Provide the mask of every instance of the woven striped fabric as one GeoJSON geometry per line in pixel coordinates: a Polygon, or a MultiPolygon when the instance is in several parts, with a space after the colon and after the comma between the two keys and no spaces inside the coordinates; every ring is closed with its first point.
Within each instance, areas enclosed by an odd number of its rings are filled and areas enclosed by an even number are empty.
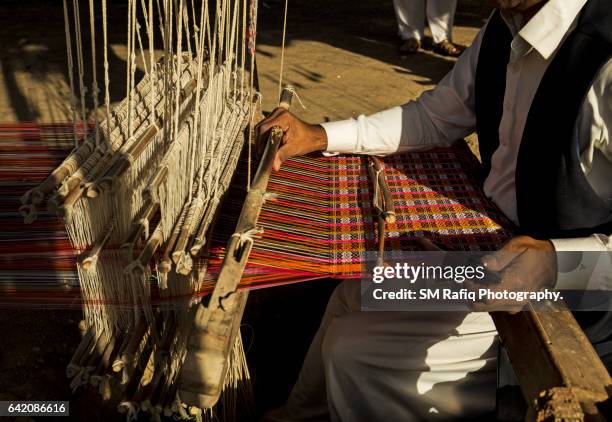
{"type": "Polygon", "coordinates": [[[39,219],[30,225],[25,225],[18,211],[22,194],[42,181],[67,155],[74,145],[74,128],[72,124],[41,125],[32,123],[0,124],[0,306],[25,306],[30,305],[50,307],[80,306],[77,275],[75,269],[76,257],[61,221],[43,210],[39,219]]]}
{"type": "MultiPolygon", "coordinates": [[[[376,221],[372,207],[372,191],[367,174],[365,157],[357,156],[322,157],[318,155],[291,159],[270,180],[267,200],[258,219],[263,232],[256,240],[241,285],[245,288],[256,288],[316,279],[359,277],[363,272],[367,252],[377,250],[376,221]]],[[[79,306],[78,280],[76,274],[76,255],[63,228],[63,222],[44,212],[35,223],[26,226],[17,212],[22,194],[45,178],[73,147],[73,124],[44,125],[16,124],[0,126],[0,305],[79,306]]],[[[397,215],[396,223],[388,225],[386,245],[389,250],[415,250],[414,237],[424,237],[457,250],[494,250],[508,237],[507,223],[501,212],[483,195],[477,175],[479,164],[466,147],[404,154],[386,158],[386,177],[393,197],[397,215]]],[[[245,190],[246,161],[239,170],[216,227],[208,254],[204,259],[208,261],[207,277],[199,294],[206,295],[212,291],[228,238],[233,232],[245,190]]],[[[153,293],[152,299],[162,300],[153,293]]]]}
{"type": "MultiPolygon", "coordinates": [[[[367,158],[362,156],[347,156],[325,157],[317,156],[292,158],[270,180],[268,191],[271,197],[264,206],[258,221],[264,232],[254,245],[245,274],[241,282],[244,287],[255,288],[321,278],[350,278],[363,276],[368,252],[376,251],[378,238],[375,214],[372,205],[372,190],[366,170],[367,158]]],[[[423,237],[454,250],[496,250],[509,236],[507,219],[483,194],[479,177],[480,164],[468,149],[463,145],[460,147],[397,155],[385,159],[387,179],[397,214],[397,222],[387,225],[386,250],[416,250],[415,237],[423,237]]],[[[222,259],[225,242],[229,233],[217,233],[216,242],[209,261],[207,288],[212,287],[222,259]]],[[[223,227],[232,227],[231,218],[225,218],[223,227]]]]}

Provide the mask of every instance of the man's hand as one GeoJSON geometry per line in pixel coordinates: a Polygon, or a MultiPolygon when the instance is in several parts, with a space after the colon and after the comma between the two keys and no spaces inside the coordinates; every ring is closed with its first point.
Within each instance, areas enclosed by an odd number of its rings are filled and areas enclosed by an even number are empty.
{"type": "Polygon", "coordinates": [[[283,139],[283,144],[279,149],[275,157],[273,165],[273,170],[278,171],[285,160],[294,156],[304,155],[316,151],[324,151],[327,147],[327,134],[321,125],[312,125],[302,121],[286,110],[281,108],[277,108],[265,119],[258,124],[255,129],[258,142],[265,142],[263,138],[272,127],[279,126],[284,132],[283,139]]]}
{"type": "MultiPolygon", "coordinates": [[[[526,236],[518,236],[511,239],[499,250],[484,257],[482,261],[489,271],[501,273],[502,282],[498,284],[488,284],[487,287],[493,292],[506,290],[511,291],[525,291],[536,292],[546,288],[552,288],[556,282],[557,267],[555,250],[553,244],[547,240],[539,240],[526,236]]],[[[473,311],[507,311],[511,313],[515,313],[522,310],[528,302],[518,302],[514,300],[486,300],[488,301],[474,303],[473,311]]],[[[482,285],[468,281],[465,286],[477,291],[482,285]]]]}

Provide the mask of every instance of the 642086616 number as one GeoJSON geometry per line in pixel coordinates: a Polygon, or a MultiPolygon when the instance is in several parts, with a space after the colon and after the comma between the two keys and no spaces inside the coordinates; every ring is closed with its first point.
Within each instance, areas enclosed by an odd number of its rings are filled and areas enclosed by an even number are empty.
{"type": "Polygon", "coordinates": [[[0,416],[69,416],[69,401],[0,401],[0,416]]]}

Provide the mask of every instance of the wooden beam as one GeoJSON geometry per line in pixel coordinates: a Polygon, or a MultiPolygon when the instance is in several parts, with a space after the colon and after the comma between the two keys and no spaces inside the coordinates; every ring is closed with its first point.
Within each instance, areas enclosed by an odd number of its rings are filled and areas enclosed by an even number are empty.
{"type": "Polygon", "coordinates": [[[212,408],[217,402],[223,389],[224,380],[228,370],[229,360],[229,355],[239,334],[240,323],[248,296],[248,291],[244,290],[233,294],[224,301],[224,308],[222,312],[216,311],[207,312],[207,308],[199,304],[195,319],[193,331],[189,338],[186,357],[182,367],[179,379],[179,396],[182,402],[204,409],[212,408]]]}
{"type": "MultiPolygon", "coordinates": [[[[272,128],[255,176],[245,199],[235,231],[228,243],[219,275],[208,305],[200,304],[197,310],[192,331],[188,343],[186,356],[179,378],[179,398],[188,404],[204,409],[213,407],[218,400],[222,391],[229,364],[229,357],[239,332],[240,323],[248,296],[248,291],[239,291],[238,286],[247,263],[254,240],[253,235],[257,233],[257,221],[263,205],[275,155],[282,141],[283,131],[278,127],[272,128]]],[[[280,101],[281,106],[288,108],[291,102],[292,90],[284,88],[280,101]]]]}
{"type": "Polygon", "coordinates": [[[491,313],[502,343],[506,350],[526,401],[530,409],[526,420],[541,421],[569,420],[574,421],[604,421],[609,419],[603,414],[602,404],[610,400],[610,390],[612,386],[612,379],[586,336],[571,313],[564,304],[547,302],[536,309],[532,306],[527,310],[513,315],[502,312],[491,313]]]}

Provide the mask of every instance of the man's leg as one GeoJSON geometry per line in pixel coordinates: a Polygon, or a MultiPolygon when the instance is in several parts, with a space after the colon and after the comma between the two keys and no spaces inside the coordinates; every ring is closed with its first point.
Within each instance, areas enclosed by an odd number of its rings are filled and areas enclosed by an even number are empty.
{"type": "Polygon", "coordinates": [[[446,56],[457,57],[463,51],[452,43],[452,34],[454,17],[456,6],[456,0],[427,0],[427,13],[428,23],[431,31],[434,44],[433,51],[439,54],[446,56]]]}
{"type": "Polygon", "coordinates": [[[427,0],[426,7],[428,24],[432,33],[433,41],[436,44],[446,40],[452,41],[452,32],[457,1],[455,0],[427,0]]]}
{"type": "Polygon", "coordinates": [[[487,313],[420,312],[353,312],[334,319],[328,328],[322,345],[328,403],[332,421],[373,421],[378,420],[401,421],[444,420],[475,417],[491,412],[495,409],[497,339],[494,324],[487,313]]]}
{"type": "Polygon", "coordinates": [[[287,421],[320,421],[328,419],[346,421],[369,421],[387,417],[395,421],[420,420],[425,417],[443,419],[454,416],[467,416],[484,413],[494,408],[496,383],[495,362],[497,344],[494,325],[487,313],[476,314],[433,312],[360,312],[360,282],[346,281],[339,285],[331,298],[319,330],[309,350],[299,377],[286,405],[287,421]]]}
{"type": "Polygon", "coordinates": [[[322,355],[322,344],[328,328],[333,320],[351,312],[360,311],[360,283],[356,281],[345,281],[336,288],[331,296],[319,328],[308,351],[297,381],[291,392],[284,410],[290,421],[326,421],[330,419],[326,396],[325,377],[322,355]]]}
{"type": "Polygon", "coordinates": [[[425,7],[424,0],[393,0],[394,7],[398,24],[398,33],[401,39],[405,41],[413,38],[418,40],[422,39],[424,29],[425,11],[425,7]]]}

